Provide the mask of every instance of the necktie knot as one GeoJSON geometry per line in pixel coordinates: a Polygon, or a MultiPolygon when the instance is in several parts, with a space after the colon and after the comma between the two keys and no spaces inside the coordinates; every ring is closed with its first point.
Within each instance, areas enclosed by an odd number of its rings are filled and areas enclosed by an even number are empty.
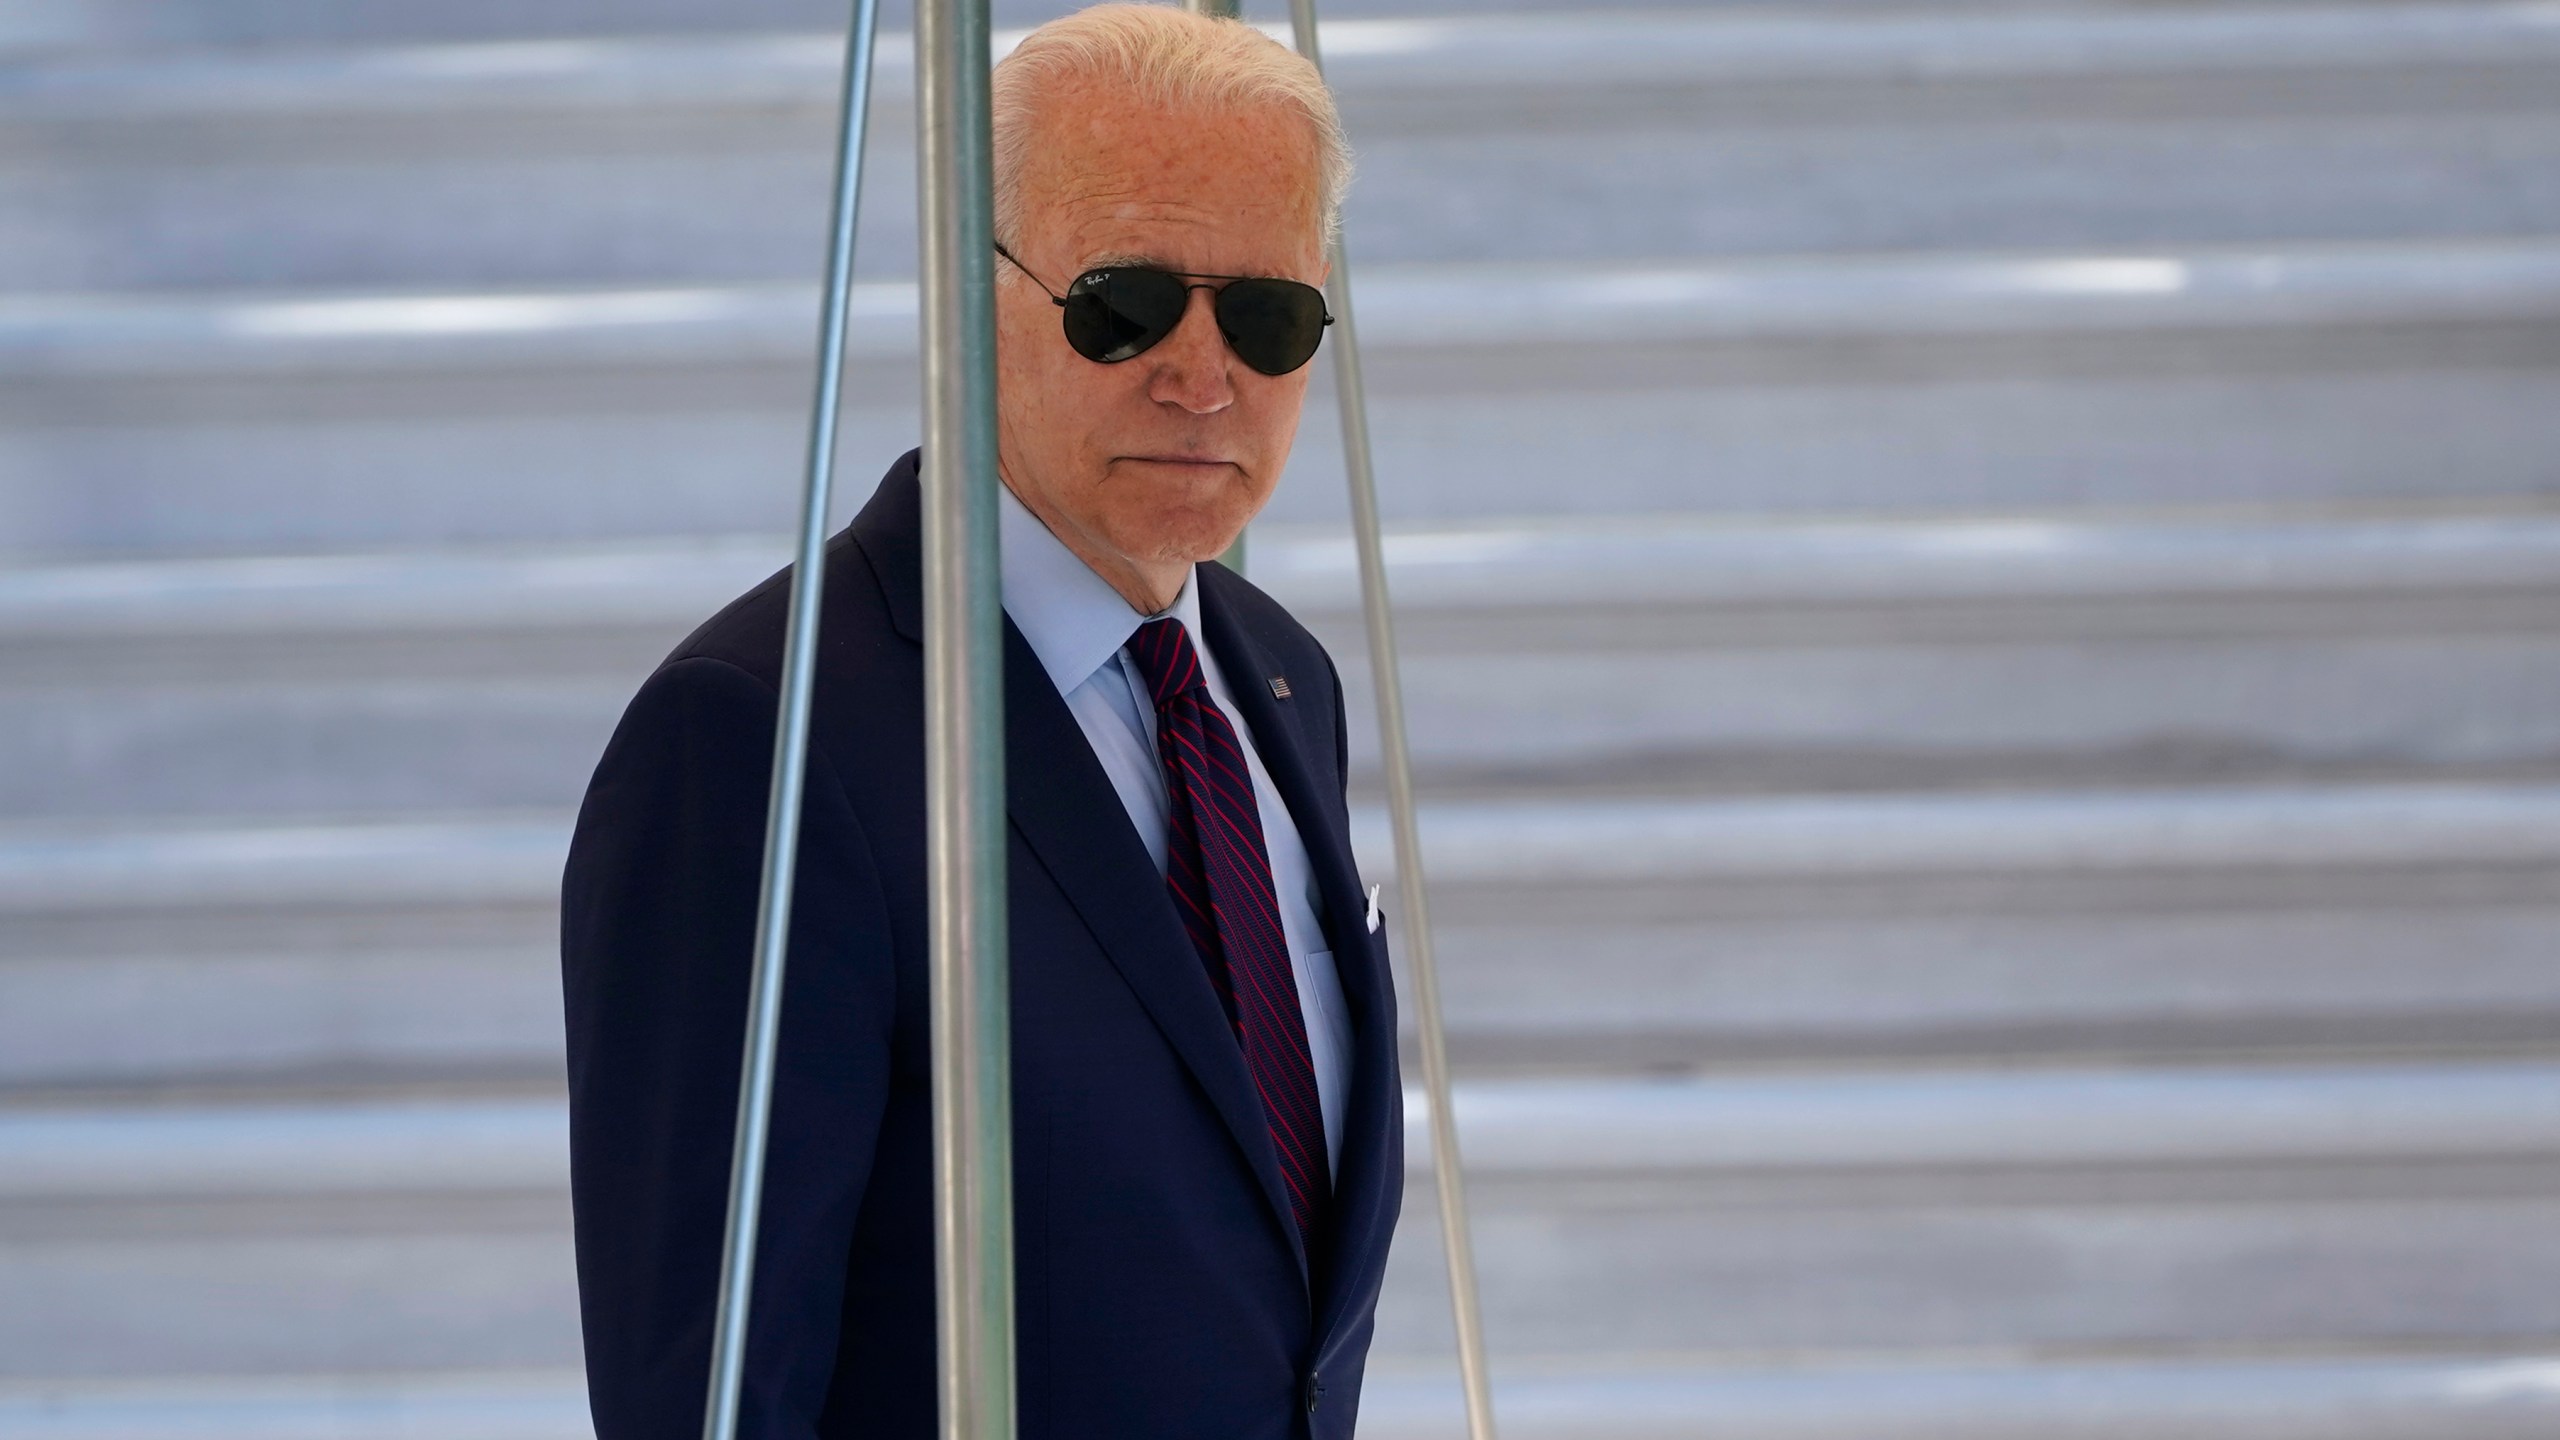
{"type": "Polygon", "coordinates": [[[1127,644],[1127,652],[1149,685],[1154,705],[1160,710],[1186,694],[1207,689],[1194,645],[1180,620],[1168,617],[1151,620],[1140,626],[1127,644]]]}

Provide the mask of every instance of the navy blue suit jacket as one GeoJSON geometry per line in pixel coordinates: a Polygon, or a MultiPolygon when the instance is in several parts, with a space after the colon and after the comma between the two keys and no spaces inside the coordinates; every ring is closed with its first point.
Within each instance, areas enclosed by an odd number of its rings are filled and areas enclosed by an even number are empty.
{"type": "MultiPolygon", "coordinates": [[[[1024,1440],[1350,1436],[1404,1169],[1395,1016],[1383,936],[1367,934],[1345,805],[1346,733],[1336,673],[1324,652],[1275,602],[1221,566],[1198,567],[1203,623],[1256,745],[1306,844],[1351,1019],[1353,1054],[1330,1238],[1302,1254],[1254,1085],[1216,995],[1155,868],[1076,722],[1017,630],[1005,635],[1019,1420],[1024,1440]]],[[[743,1403],[744,1436],[929,1438],[936,1414],[929,1090],[919,491],[911,452],[828,550],[820,657],[743,1403]]],[[[789,579],[773,576],[705,624],[660,666],[630,705],[586,794],[564,880],[563,936],[577,1261],[592,1408],[600,1440],[693,1440],[702,1421],[789,579]]]]}

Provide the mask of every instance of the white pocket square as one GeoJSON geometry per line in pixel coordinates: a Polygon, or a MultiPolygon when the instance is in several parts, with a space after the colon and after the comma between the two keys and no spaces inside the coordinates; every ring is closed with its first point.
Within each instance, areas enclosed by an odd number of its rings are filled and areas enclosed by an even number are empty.
{"type": "Polygon", "coordinates": [[[1372,884],[1367,891],[1367,906],[1365,920],[1368,933],[1377,933],[1382,927],[1382,911],[1380,905],[1380,885],[1372,884]]]}

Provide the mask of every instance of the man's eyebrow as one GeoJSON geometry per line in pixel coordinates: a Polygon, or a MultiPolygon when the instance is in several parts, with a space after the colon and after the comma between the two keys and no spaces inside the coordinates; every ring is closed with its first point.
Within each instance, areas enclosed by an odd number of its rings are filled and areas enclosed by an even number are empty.
{"type": "MultiPolygon", "coordinates": [[[[1086,261],[1076,273],[1080,276],[1100,269],[1124,266],[1146,267],[1184,275],[1204,275],[1212,273],[1186,271],[1160,256],[1130,251],[1114,251],[1101,254],[1086,261]]],[[[1214,278],[1258,278],[1252,275],[1229,276],[1219,273],[1214,278]]],[[[1275,274],[1264,278],[1289,278],[1275,274]]]]}

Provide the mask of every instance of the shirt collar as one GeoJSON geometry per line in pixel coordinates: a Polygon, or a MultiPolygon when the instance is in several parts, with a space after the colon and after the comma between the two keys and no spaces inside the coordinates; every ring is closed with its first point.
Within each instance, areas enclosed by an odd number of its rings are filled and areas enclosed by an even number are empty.
{"type": "MultiPolygon", "coordinates": [[[[999,484],[1000,565],[1004,607],[1061,695],[1073,693],[1122,648],[1140,624],[1155,617],[1138,612],[1024,506],[1008,487],[999,484]]],[[[1195,638],[1199,633],[1196,585],[1188,572],[1180,592],[1163,614],[1180,618],[1195,638]]]]}

